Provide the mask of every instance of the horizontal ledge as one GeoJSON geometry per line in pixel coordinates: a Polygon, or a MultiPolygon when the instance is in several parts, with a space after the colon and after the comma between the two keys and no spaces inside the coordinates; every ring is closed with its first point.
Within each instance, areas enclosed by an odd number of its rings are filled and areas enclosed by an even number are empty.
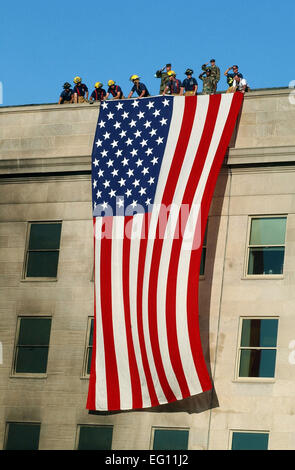
{"type": "MultiPolygon", "coordinates": [[[[73,103],[65,105],[66,104],[61,105],[56,102],[54,103],[43,103],[15,105],[4,106],[0,106],[0,113],[8,113],[22,111],[28,112],[32,111],[41,110],[45,110],[43,111],[54,109],[60,110],[67,109],[75,110],[76,109],[85,109],[91,107],[99,108],[101,103],[97,102],[90,105],[89,103],[78,103],[80,104],[73,103]]],[[[253,97],[259,97],[264,96],[264,97],[280,95],[288,95],[295,88],[284,87],[262,88],[252,89],[250,86],[250,91],[247,93],[245,93],[245,99],[250,99],[253,97]]],[[[226,90],[221,90],[216,93],[221,94],[226,92],[226,90]]],[[[147,98],[151,99],[161,95],[154,95],[147,98]]],[[[132,99],[140,99],[136,97],[132,97],[132,99]]],[[[203,93],[198,93],[199,96],[203,93]]],[[[129,98],[125,98],[126,101],[129,98]]]]}

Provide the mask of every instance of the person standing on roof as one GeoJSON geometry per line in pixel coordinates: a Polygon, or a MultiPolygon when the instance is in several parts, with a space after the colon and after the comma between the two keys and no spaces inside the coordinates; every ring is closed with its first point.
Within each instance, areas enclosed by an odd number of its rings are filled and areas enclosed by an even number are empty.
{"type": "Polygon", "coordinates": [[[211,59],[210,62],[211,65],[208,67],[209,62],[205,64],[202,65],[202,70],[206,72],[207,68],[211,70],[211,76],[215,81],[215,88],[214,93],[216,92],[218,81],[219,83],[220,77],[220,69],[216,64],[216,63],[215,59],[211,59]]]}
{"type": "Polygon", "coordinates": [[[233,93],[237,91],[244,93],[249,91],[249,87],[246,79],[244,78],[240,78],[237,74],[236,76],[235,74],[234,79],[232,86],[226,93],[233,93]],[[230,90],[232,91],[229,91],[230,90]]]}
{"type": "Polygon", "coordinates": [[[224,76],[226,76],[227,80],[228,87],[229,87],[227,91],[228,93],[231,92],[231,88],[233,85],[234,78],[237,74],[240,78],[243,78],[243,74],[239,72],[238,67],[237,65],[232,65],[234,66],[230,67],[225,71],[224,76]],[[231,70],[233,70],[232,74],[228,72],[231,70]]]}
{"type": "Polygon", "coordinates": [[[215,92],[215,80],[211,75],[211,69],[207,68],[206,71],[200,74],[199,77],[203,82],[203,89],[202,94],[214,94],[215,92]]]}
{"type": "Polygon", "coordinates": [[[96,82],[94,86],[95,88],[90,97],[90,103],[92,103],[95,101],[104,101],[106,98],[106,93],[105,89],[101,88],[103,87],[103,84],[100,82],[96,82]]]}
{"type": "Polygon", "coordinates": [[[140,81],[140,77],[137,75],[132,75],[130,78],[130,79],[133,83],[134,84],[128,96],[130,99],[135,91],[138,94],[139,98],[146,97],[150,96],[150,95],[146,86],[141,82],[140,81]]]}
{"type": "Polygon", "coordinates": [[[61,92],[58,104],[69,104],[73,102],[73,91],[70,84],[71,83],[65,82],[63,86],[64,90],[61,92]]]}
{"type": "Polygon", "coordinates": [[[108,83],[108,87],[109,87],[106,95],[106,99],[108,98],[110,94],[113,96],[113,99],[122,99],[124,98],[123,93],[121,87],[115,84],[115,81],[111,80],[109,80],[108,83]]]}
{"type": "Polygon", "coordinates": [[[176,78],[176,73],[172,70],[168,72],[169,80],[169,81],[164,90],[162,94],[165,95],[168,90],[170,94],[175,96],[181,94],[181,89],[182,85],[180,80],[176,78]]]}
{"type": "Polygon", "coordinates": [[[77,103],[83,103],[87,101],[88,99],[88,89],[86,85],[82,83],[82,81],[81,77],[76,76],[74,79],[75,86],[73,90],[74,94],[74,102],[77,103]]]}
{"type": "Polygon", "coordinates": [[[196,95],[197,93],[198,86],[197,81],[193,76],[192,78],[193,70],[188,68],[185,73],[185,75],[188,77],[182,82],[181,93],[179,94],[183,95],[183,91],[186,97],[187,96],[196,95]]]}
{"type": "Polygon", "coordinates": [[[155,77],[157,78],[161,78],[160,89],[159,94],[163,94],[165,88],[168,83],[169,79],[168,73],[171,71],[171,65],[172,64],[168,63],[163,68],[157,71],[156,70],[155,77]],[[166,72],[164,71],[166,68],[166,72]]]}

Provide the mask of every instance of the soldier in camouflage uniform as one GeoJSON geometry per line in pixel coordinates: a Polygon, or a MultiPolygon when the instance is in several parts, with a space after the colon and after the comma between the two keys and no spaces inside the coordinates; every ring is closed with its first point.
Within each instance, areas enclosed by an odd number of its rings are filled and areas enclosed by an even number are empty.
{"type": "Polygon", "coordinates": [[[167,65],[160,70],[156,71],[155,76],[157,78],[161,78],[161,81],[159,94],[163,94],[164,90],[166,86],[169,82],[169,79],[168,72],[171,71],[171,64],[165,64],[167,65]],[[164,71],[166,67],[166,72],[164,72],[164,71]]]}
{"type": "Polygon", "coordinates": [[[215,92],[216,85],[216,81],[214,77],[211,76],[211,71],[208,67],[205,72],[204,72],[199,75],[199,79],[203,81],[203,89],[202,94],[214,94],[215,92]]]}
{"type": "Polygon", "coordinates": [[[207,67],[209,63],[202,65],[202,70],[206,72],[207,68],[211,70],[211,77],[215,79],[215,88],[214,92],[216,92],[217,86],[218,81],[219,83],[220,77],[220,69],[215,63],[215,59],[212,59],[210,60],[211,66],[207,67]]]}

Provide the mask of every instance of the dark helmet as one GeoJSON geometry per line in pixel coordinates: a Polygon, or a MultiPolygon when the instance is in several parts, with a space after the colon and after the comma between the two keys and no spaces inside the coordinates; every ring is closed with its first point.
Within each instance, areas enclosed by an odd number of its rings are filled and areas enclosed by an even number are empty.
{"type": "Polygon", "coordinates": [[[194,73],[192,69],[188,68],[185,72],[185,75],[192,75],[194,73]]]}
{"type": "Polygon", "coordinates": [[[71,86],[70,83],[66,82],[65,82],[63,86],[64,89],[68,89],[72,87],[71,86]]]}

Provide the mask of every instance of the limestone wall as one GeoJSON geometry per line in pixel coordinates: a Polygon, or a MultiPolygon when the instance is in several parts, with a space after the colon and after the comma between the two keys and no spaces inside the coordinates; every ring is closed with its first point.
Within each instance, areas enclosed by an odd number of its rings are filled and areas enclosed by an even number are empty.
{"type": "Polygon", "coordinates": [[[90,156],[99,107],[95,105],[53,105],[0,108],[0,340],[3,346],[3,362],[0,366],[0,449],[4,441],[5,425],[7,421],[41,422],[40,449],[74,449],[78,424],[114,425],[113,449],[150,449],[152,427],[190,428],[189,449],[229,449],[231,430],[266,431],[270,433],[269,449],[295,449],[295,412],[294,408],[295,368],[289,361],[289,342],[295,338],[294,295],[295,224],[294,167],[295,147],[294,108],[288,101],[289,89],[252,91],[246,96],[237,133],[218,181],[210,212],[205,276],[200,282],[200,315],[203,346],[210,355],[210,364],[219,405],[211,410],[201,411],[205,401],[199,398],[190,404],[192,414],[187,404],[165,412],[130,412],[104,416],[89,415],[85,408],[89,380],[82,376],[88,318],[93,315],[93,266],[90,171],[90,156]],[[241,316],[274,316],[279,318],[278,349],[275,378],[271,380],[241,381],[235,379],[239,324],[241,316]],[[276,215],[287,214],[286,254],[284,274],[276,279],[250,279],[245,276],[245,261],[249,220],[252,215],[276,215]],[[17,319],[21,315],[51,315],[52,323],[47,375],[42,378],[12,376],[12,365],[17,319]],[[23,280],[23,270],[28,222],[42,220],[62,220],[61,246],[57,280],[53,282],[23,280]]]}

